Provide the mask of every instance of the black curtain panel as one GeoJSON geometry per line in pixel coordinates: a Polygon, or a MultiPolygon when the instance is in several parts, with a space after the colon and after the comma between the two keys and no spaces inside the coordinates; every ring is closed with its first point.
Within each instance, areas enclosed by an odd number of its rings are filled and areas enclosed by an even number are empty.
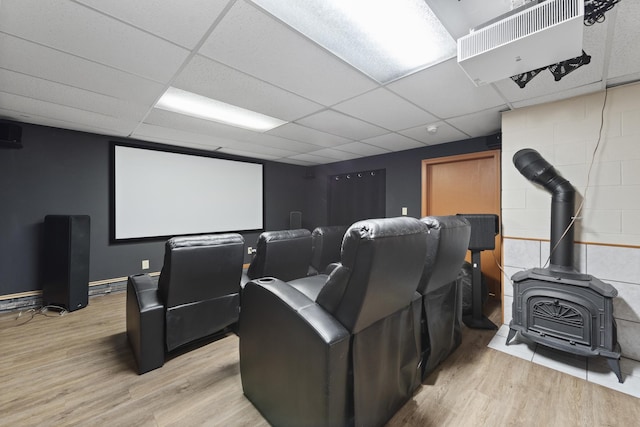
{"type": "Polygon", "coordinates": [[[329,225],[350,225],[358,220],[385,217],[386,174],[384,169],[349,173],[328,176],[329,181],[328,210],[329,225]]]}

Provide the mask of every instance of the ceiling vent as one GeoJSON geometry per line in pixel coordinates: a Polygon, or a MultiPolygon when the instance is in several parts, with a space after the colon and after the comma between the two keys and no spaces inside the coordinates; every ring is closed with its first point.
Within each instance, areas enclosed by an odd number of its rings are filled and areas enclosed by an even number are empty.
{"type": "Polygon", "coordinates": [[[458,55],[458,63],[473,82],[479,86],[533,70],[579,56],[582,52],[584,11],[584,0],[549,0],[541,2],[530,2],[475,29],[457,41],[458,55]]]}

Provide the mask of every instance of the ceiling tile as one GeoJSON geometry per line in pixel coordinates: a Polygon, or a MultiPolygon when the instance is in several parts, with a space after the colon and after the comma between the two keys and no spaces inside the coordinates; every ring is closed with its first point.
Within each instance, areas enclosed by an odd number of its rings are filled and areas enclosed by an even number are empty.
{"type": "Polygon", "coordinates": [[[385,149],[375,146],[367,144],[360,142],[354,142],[336,147],[335,149],[361,155],[362,156],[368,156],[389,153],[390,150],[385,149]]]}
{"type": "Polygon", "coordinates": [[[109,96],[38,78],[0,68],[0,91],[22,96],[27,98],[36,99],[56,104],[114,117],[125,118],[131,120],[141,120],[148,110],[148,105],[138,105],[109,96]]]}
{"type": "Polygon", "coordinates": [[[148,140],[165,143],[172,144],[183,142],[188,143],[197,144],[210,150],[214,150],[228,143],[224,140],[214,136],[170,128],[161,126],[141,123],[131,135],[131,137],[143,140],[148,140]]]}
{"type": "Polygon", "coordinates": [[[145,120],[146,124],[176,129],[210,136],[216,140],[216,144],[226,147],[231,147],[249,151],[253,148],[257,151],[282,157],[308,151],[313,151],[319,147],[301,142],[230,126],[214,122],[157,109],[153,109],[145,120]]]}
{"type": "Polygon", "coordinates": [[[319,163],[307,162],[303,161],[305,160],[293,159],[289,157],[285,157],[281,159],[278,159],[278,162],[283,163],[287,163],[292,165],[305,166],[314,166],[318,164],[319,163]]]}
{"type": "Polygon", "coordinates": [[[117,137],[128,137],[126,131],[120,131],[116,129],[108,129],[100,127],[99,124],[91,125],[77,121],[60,120],[55,118],[40,116],[31,112],[27,113],[20,111],[4,109],[0,103],[0,117],[4,119],[19,121],[19,122],[70,130],[117,137]]]}
{"type": "Polygon", "coordinates": [[[391,151],[401,151],[420,147],[424,147],[424,145],[417,141],[396,133],[390,133],[388,134],[366,139],[361,142],[372,145],[391,151]]]}
{"type": "Polygon", "coordinates": [[[518,108],[561,100],[587,94],[602,90],[602,82],[596,82],[594,83],[569,89],[555,92],[535,98],[526,99],[512,103],[514,108],[518,108]]]}
{"type": "Polygon", "coordinates": [[[427,131],[427,126],[422,126],[402,131],[399,133],[428,145],[432,145],[449,142],[467,139],[470,137],[469,136],[446,123],[447,122],[440,122],[430,123],[429,126],[436,126],[437,130],[436,134],[432,134],[427,131]]]}
{"type": "Polygon", "coordinates": [[[500,107],[447,120],[448,123],[471,137],[478,137],[490,135],[497,132],[501,129],[501,111],[507,110],[506,106],[500,107]]]}
{"type": "Polygon", "coordinates": [[[423,108],[439,118],[448,118],[458,116],[504,104],[504,100],[500,96],[491,86],[476,87],[457,64],[457,59],[450,60],[424,70],[387,86],[391,90],[423,108]]]}
{"type": "Polygon", "coordinates": [[[607,27],[610,21],[606,19],[603,23],[599,23],[589,27],[584,26],[584,51],[591,56],[590,63],[582,66],[563,77],[560,81],[556,81],[549,70],[544,70],[538,74],[522,89],[510,79],[506,79],[496,82],[495,86],[508,102],[514,103],[528,99],[538,98],[549,95],[553,96],[571,89],[602,81],[603,74],[607,27]]]}
{"type": "Polygon", "coordinates": [[[90,123],[90,126],[83,126],[95,129],[101,129],[103,131],[97,133],[104,133],[108,135],[128,135],[135,127],[137,122],[127,120],[57,104],[40,100],[12,94],[4,92],[0,92],[0,109],[13,112],[10,116],[13,120],[28,121],[31,116],[43,118],[69,124],[62,127],[70,129],[76,129],[75,123],[83,124],[90,123]]]}
{"type": "Polygon", "coordinates": [[[164,92],[164,86],[158,83],[68,54],[14,37],[0,33],[0,67],[33,76],[102,94],[137,103],[151,105],[164,92]]]}
{"type": "Polygon", "coordinates": [[[176,2],[161,0],[137,0],[133,1],[123,0],[112,1],[96,0],[74,0],[81,3],[166,39],[191,50],[203,37],[226,6],[229,1],[193,0],[183,0],[176,2]]]}
{"type": "Polygon", "coordinates": [[[337,135],[354,140],[359,140],[387,133],[389,132],[384,129],[345,115],[332,110],[326,110],[297,121],[300,124],[306,126],[325,132],[337,135]]]}
{"type": "Polygon", "coordinates": [[[218,147],[213,147],[205,143],[200,143],[187,139],[174,140],[172,139],[167,139],[160,137],[149,136],[142,138],[136,138],[137,140],[141,140],[161,144],[168,145],[172,147],[180,147],[191,148],[212,153],[217,152],[218,147]]]}
{"type": "Polygon", "coordinates": [[[225,139],[240,140],[249,138],[257,133],[251,131],[219,123],[154,108],[145,119],[145,123],[172,128],[209,135],[214,135],[220,138],[225,139]]]}
{"type": "Polygon", "coordinates": [[[171,85],[175,87],[202,95],[227,103],[254,111],[287,121],[292,121],[322,109],[322,106],[313,102],[219,63],[201,56],[195,56],[180,73],[171,85]]]}
{"type": "Polygon", "coordinates": [[[227,149],[238,150],[246,152],[252,152],[264,154],[277,158],[293,156],[301,153],[299,153],[288,150],[284,150],[276,148],[265,146],[259,144],[255,144],[230,140],[226,140],[223,145],[220,151],[227,149]]]}
{"type": "Polygon", "coordinates": [[[377,86],[375,82],[296,32],[255,7],[239,0],[225,16],[202,47],[199,53],[263,80],[324,105],[331,105],[369,90],[377,86]]]}
{"type": "Polygon", "coordinates": [[[288,157],[289,159],[303,161],[312,164],[323,164],[334,161],[333,159],[316,155],[313,153],[306,153],[304,154],[300,154],[288,157]]]}
{"type": "Polygon", "coordinates": [[[425,0],[430,7],[452,36],[456,39],[469,33],[470,29],[477,27],[512,9],[512,0],[466,0],[462,1],[440,0],[425,0]]]}
{"type": "MultiPolygon", "coordinates": [[[[229,154],[307,165],[345,160],[490,134],[501,128],[500,110],[547,103],[599,91],[603,88],[640,79],[640,57],[635,53],[640,42],[640,1],[621,1],[606,13],[605,21],[584,29],[586,50],[592,61],[556,82],[549,72],[538,75],[523,90],[508,79],[477,89],[453,59],[384,86],[383,87],[247,0],[187,0],[180,2],[111,0],[0,0],[0,117],[18,121],[113,136],[138,138],[172,145],[210,150],[222,147],[229,154]],[[265,134],[151,108],[169,84],[289,121],[265,134]],[[427,125],[438,125],[436,134],[426,132],[427,125]],[[202,44],[201,52],[190,52],[202,44]]],[[[426,0],[449,28],[461,34],[509,9],[511,0],[426,0]]]]}
{"type": "Polygon", "coordinates": [[[318,156],[333,159],[337,161],[349,160],[361,157],[361,155],[338,150],[330,148],[326,148],[309,153],[310,154],[314,154],[318,156]]]}
{"type": "Polygon", "coordinates": [[[251,143],[290,151],[298,153],[305,153],[317,150],[319,146],[284,138],[262,133],[255,133],[252,135],[247,134],[245,138],[240,138],[239,140],[251,143]]]}
{"type": "Polygon", "coordinates": [[[272,135],[255,132],[218,123],[157,109],[153,109],[145,120],[146,124],[177,129],[182,131],[206,135],[210,135],[217,145],[225,147],[232,147],[247,151],[253,148],[258,152],[263,152],[281,157],[316,150],[317,146],[272,135]]]}
{"type": "Polygon", "coordinates": [[[637,73],[626,74],[613,78],[609,78],[607,81],[607,85],[610,87],[616,86],[629,83],[636,82],[640,81],[640,72],[635,72],[637,73]]]}
{"type": "Polygon", "coordinates": [[[4,0],[0,4],[0,31],[26,39],[138,75],[162,82],[168,82],[179,68],[188,55],[189,51],[109,17],[72,2],[28,0],[4,0]]]}
{"type": "Polygon", "coordinates": [[[302,166],[314,166],[318,163],[306,161],[298,159],[288,158],[282,158],[277,160],[278,162],[292,164],[302,166]]]}
{"type": "Polygon", "coordinates": [[[278,160],[282,157],[264,153],[260,153],[251,151],[246,151],[229,148],[220,148],[218,152],[237,156],[244,157],[261,159],[266,160],[278,160]]]}
{"type": "Polygon", "coordinates": [[[640,32],[637,31],[640,20],[640,1],[623,1],[615,5],[614,9],[607,13],[607,18],[605,22],[609,21],[610,25],[615,25],[615,29],[612,46],[611,57],[608,73],[608,78],[618,78],[625,75],[638,73],[640,70],[640,55],[638,55],[638,46],[640,46],[640,32]],[[609,15],[615,11],[615,17],[609,15]]]}
{"type": "Polygon", "coordinates": [[[319,146],[326,147],[330,147],[350,142],[350,140],[339,136],[323,132],[294,123],[288,123],[271,130],[266,133],[270,134],[319,146]]]}
{"type": "Polygon", "coordinates": [[[394,131],[410,128],[436,120],[435,117],[418,107],[384,88],[380,88],[372,91],[331,107],[334,109],[363,120],[394,131]]]}

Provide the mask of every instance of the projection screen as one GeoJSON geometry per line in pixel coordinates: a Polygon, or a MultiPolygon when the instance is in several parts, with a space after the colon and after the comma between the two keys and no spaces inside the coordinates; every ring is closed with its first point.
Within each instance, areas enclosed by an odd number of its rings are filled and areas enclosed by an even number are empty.
{"type": "Polygon", "coordinates": [[[254,231],[263,229],[263,164],[135,147],[113,143],[112,237],[115,241],[183,235],[239,231],[254,231]]]}

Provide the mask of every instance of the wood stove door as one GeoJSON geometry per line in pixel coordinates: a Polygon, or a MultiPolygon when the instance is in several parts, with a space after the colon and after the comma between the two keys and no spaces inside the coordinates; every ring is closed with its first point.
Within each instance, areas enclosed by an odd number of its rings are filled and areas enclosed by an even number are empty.
{"type": "Polygon", "coordinates": [[[589,310],[583,306],[570,301],[557,298],[552,298],[548,296],[537,296],[529,298],[527,305],[527,317],[528,329],[544,335],[562,339],[567,341],[572,344],[579,344],[587,346],[591,346],[592,319],[589,310]]]}

